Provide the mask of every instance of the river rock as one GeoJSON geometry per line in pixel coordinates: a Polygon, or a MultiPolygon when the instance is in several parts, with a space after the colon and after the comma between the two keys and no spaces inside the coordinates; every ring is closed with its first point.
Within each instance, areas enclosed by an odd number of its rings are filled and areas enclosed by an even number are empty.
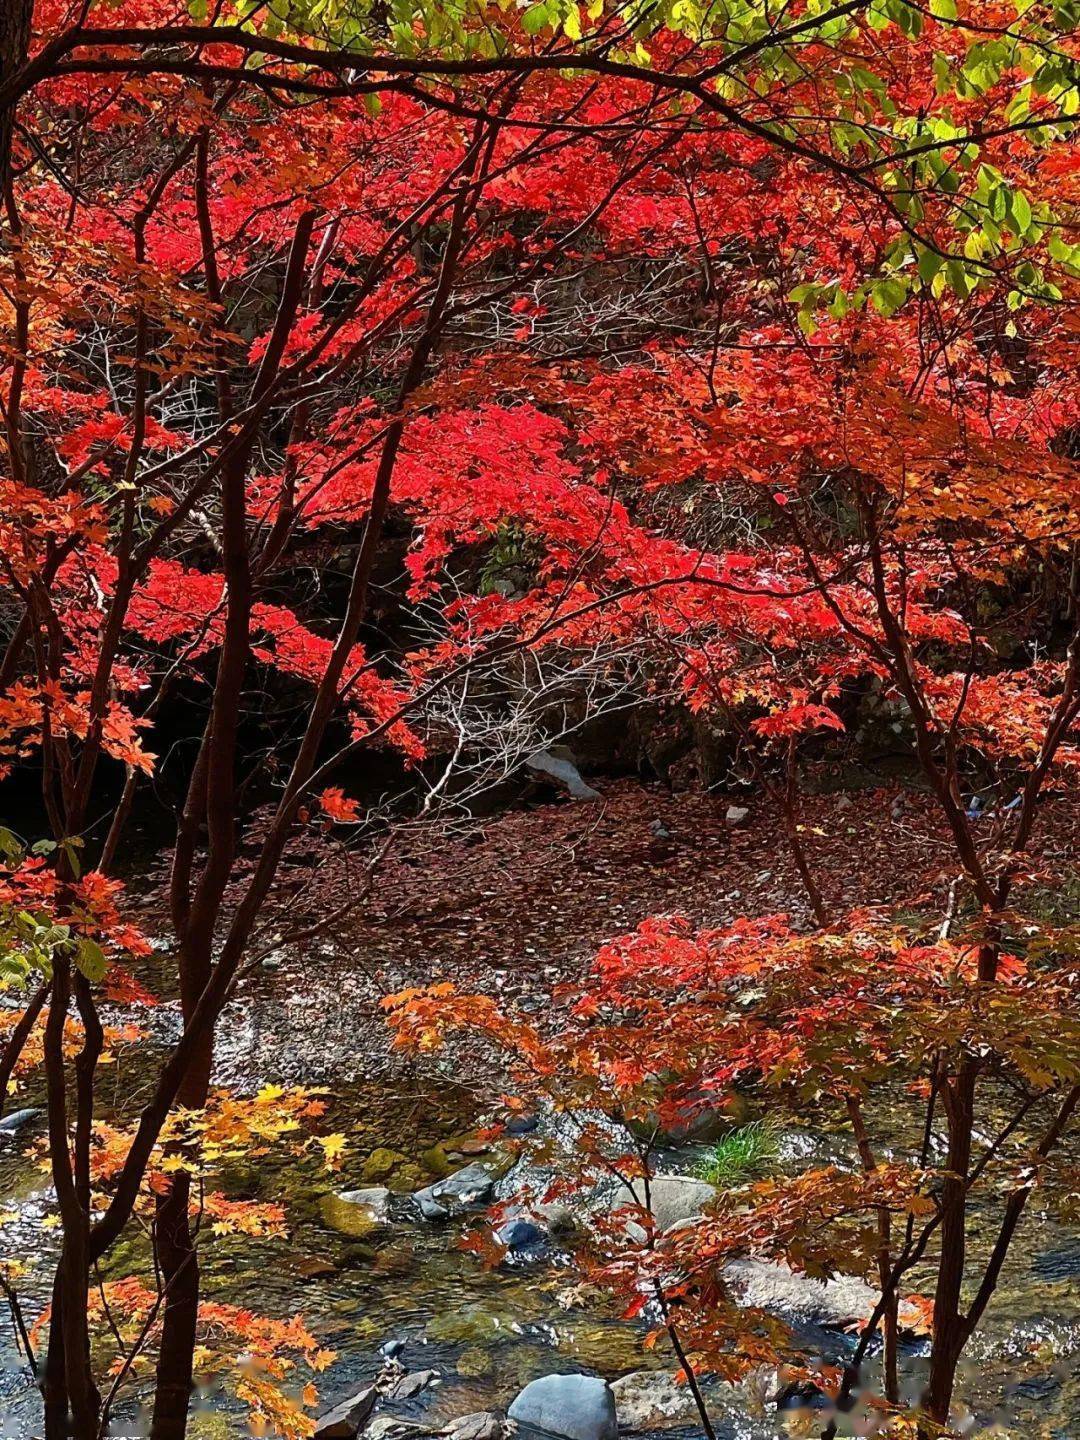
{"type": "Polygon", "coordinates": [[[320,1203],[320,1209],[324,1223],[343,1234],[361,1239],[386,1228],[390,1219],[390,1190],[384,1185],[322,1196],[320,1203]]]}
{"type": "MultiPolygon", "coordinates": [[[[880,1293],[858,1277],[841,1275],[822,1280],[794,1271],[782,1262],[751,1258],[728,1261],[723,1270],[724,1279],[740,1305],[775,1313],[796,1324],[815,1324],[831,1328],[845,1328],[868,1319],[877,1302],[880,1293]]],[[[911,1325],[918,1316],[912,1306],[901,1306],[900,1323],[911,1325]]]]}
{"type": "Polygon", "coordinates": [[[430,1435],[431,1431],[428,1427],[390,1415],[379,1415],[370,1424],[364,1432],[364,1440],[399,1440],[403,1437],[411,1436],[430,1435]]]}
{"type": "Polygon", "coordinates": [[[618,1428],[614,1395],[609,1385],[601,1379],[575,1374],[571,1375],[550,1375],[532,1382],[523,1389],[509,1407],[508,1416],[526,1434],[537,1431],[566,1440],[617,1440],[618,1428]]]}
{"type": "Polygon", "coordinates": [[[528,1219],[518,1217],[510,1219],[494,1233],[496,1240],[510,1252],[517,1254],[540,1247],[545,1242],[545,1235],[540,1226],[528,1219]]]}
{"type": "Polygon", "coordinates": [[[614,1395],[620,1430],[637,1431],[656,1431],[691,1424],[699,1418],[693,1397],[686,1383],[678,1383],[674,1375],[663,1372],[640,1371],[624,1376],[612,1383],[611,1388],[614,1395]]]}
{"type": "Polygon", "coordinates": [[[368,1156],[364,1163],[360,1177],[368,1184],[386,1181],[398,1166],[408,1163],[408,1157],[401,1153],[386,1147],[377,1147],[368,1156]]]}
{"type": "Polygon", "coordinates": [[[420,1370],[388,1379],[382,1389],[386,1400],[404,1400],[411,1399],[440,1380],[439,1372],[433,1369],[420,1370]]]}
{"type": "Polygon", "coordinates": [[[638,1119],[626,1119],[624,1123],[636,1137],[662,1148],[678,1148],[690,1145],[712,1145],[752,1118],[751,1107],[745,1096],[736,1091],[720,1094],[696,1088],[686,1099],[686,1118],[662,1123],[657,1115],[650,1114],[638,1119]]]}
{"type": "Polygon", "coordinates": [[[538,1116],[533,1114],[512,1115],[506,1122],[504,1128],[506,1134],[510,1136],[521,1136],[535,1132],[539,1127],[540,1121],[538,1116]]]}
{"type": "Polygon", "coordinates": [[[438,1219],[450,1214],[486,1204],[491,1199],[497,1176],[496,1171],[481,1162],[475,1162],[415,1193],[414,1198],[425,1219],[438,1219]]]}
{"type": "Polygon", "coordinates": [[[474,1412],[458,1418],[447,1425],[442,1433],[450,1440],[500,1440],[504,1433],[504,1426],[500,1417],[493,1412],[474,1412]]]}
{"type": "Polygon", "coordinates": [[[538,750],[529,755],[524,762],[531,779],[553,785],[578,800],[599,800],[601,795],[584,781],[574,761],[572,753],[566,747],[558,746],[548,750],[538,750]]]}
{"type": "Polygon", "coordinates": [[[377,1394],[374,1384],[369,1384],[349,1398],[341,1402],[317,1420],[313,1440],[355,1440],[371,1415],[377,1402],[377,1394]]]}
{"type": "Polygon", "coordinates": [[[38,1108],[24,1108],[12,1112],[0,1119],[0,1133],[13,1134],[25,1127],[41,1113],[38,1108]]]}
{"type": "MultiPolygon", "coordinates": [[[[657,1175],[651,1179],[649,1189],[650,1207],[657,1231],[662,1232],[700,1215],[716,1196],[717,1188],[703,1180],[684,1175],[657,1175]]],[[[610,1211],[639,1203],[630,1187],[621,1184],[605,1194],[604,1207],[610,1211]]],[[[627,1233],[639,1243],[646,1238],[644,1228],[634,1220],[627,1223],[627,1233]]],[[[635,1182],[634,1188],[640,1198],[644,1197],[643,1183],[635,1182]]]]}

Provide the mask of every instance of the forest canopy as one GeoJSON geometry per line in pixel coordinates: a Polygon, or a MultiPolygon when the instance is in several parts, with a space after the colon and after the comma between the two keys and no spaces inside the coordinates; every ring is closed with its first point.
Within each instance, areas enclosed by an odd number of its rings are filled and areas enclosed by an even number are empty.
{"type": "MultiPolygon", "coordinates": [[[[514,1398],[510,1418],[572,1440],[608,1440],[627,1419],[607,1381],[663,1363],[691,1434],[716,1439],[731,1386],[767,1391],[762,1435],[789,1421],[807,1434],[1037,1433],[1013,1393],[995,1399],[983,1340],[1038,1224],[1075,1255],[1080,1041],[1075,805],[1080,748],[1080,5],[1074,0],[634,0],[452,0],[6,0],[0,18],[0,1123],[0,1279],[11,1321],[2,1384],[25,1436],[188,1435],[356,1436],[366,1426],[494,1440],[516,1385],[441,1315],[421,1316],[461,1378],[489,1376],[486,1417],[425,1410],[399,1343],[340,1356],[325,1304],[238,1289],[229,1274],[334,1274],[346,1307],[373,1304],[346,1264],[393,1275],[390,1237],[449,1220],[466,1256],[449,1309],[475,1284],[576,1273],[566,1305],[645,1346],[640,1366],[575,1354],[599,1429],[550,1429],[572,1402],[514,1398]],[[410,1092],[409,1118],[366,1130],[339,1076],[320,1027],[335,1014],[357,1039],[374,1103],[410,1092]],[[519,833],[518,863],[573,854],[550,893],[560,938],[539,934],[498,838],[519,833]],[[428,1088],[443,1092],[446,1125],[405,1147],[428,1088]],[[276,1025],[273,1057],[234,1039],[276,1025]],[[448,915],[465,940],[449,963],[440,948],[448,915]],[[811,1334],[791,1295],[816,1295],[811,1334]]],[[[1080,1395],[1051,1382],[1065,1424],[1080,1395]]]]}

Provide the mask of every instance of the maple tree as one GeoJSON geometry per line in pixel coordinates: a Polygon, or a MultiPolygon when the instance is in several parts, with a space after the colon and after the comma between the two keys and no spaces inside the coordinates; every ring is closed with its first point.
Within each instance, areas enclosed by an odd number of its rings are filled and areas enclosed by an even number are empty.
{"type": "MultiPolygon", "coordinates": [[[[155,1343],[154,1440],[184,1435],[202,1314],[192,1186],[202,1163],[176,1131],[178,1112],[214,1113],[210,1082],[216,1020],[262,950],[262,924],[291,839],[306,827],[379,854],[393,828],[367,816],[338,771],[381,750],[419,771],[459,726],[454,758],[490,744],[498,713],[471,735],[446,698],[511,657],[582,655],[617,690],[628,667],[697,710],[722,714],[781,807],[822,934],[772,928],[699,941],[650,925],[626,975],[606,951],[582,1019],[612,1010],[669,1018],[638,1063],[617,1052],[591,1075],[628,1098],[682,1055],[710,1084],[749,1069],[781,1091],[825,1090],[852,1111],[866,1176],[823,1175],[760,1206],[800,1222],[792,1234],[756,1233],[722,1214],[683,1266],[696,1282],[717,1256],[752,1242],[797,1253],[815,1210],[872,1215],[887,1328],[927,1204],[940,1240],[926,1422],[946,1425],[958,1357],[987,1301],[1034,1181],[1020,1177],[973,1305],[963,1303],[977,1095],[998,1072],[1020,1075],[1025,1115],[1057,1105],[1032,1153],[1038,1171],[1076,1108],[1068,935],[1013,932],[1042,794],[1074,760],[1080,681],[1077,631],[1076,296],[1076,7],[870,0],[780,10],[757,3],[497,6],[17,0],[0,15],[4,472],[0,479],[5,628],[0,726],[3,760],[40,778],[42,834],[2,833],[4,979],[29,991],[6,1031],[3,1084],[39,1055],[49,1098],[49,1158],[63,1229],[43,1374],[46,1435],[92,1440],[108,1419],[91,1356],[92,1269],[149,1203],[161,1291],[116,1293],[143,1344],[155,1343]],[[799,820],[799,756],[848,723],[860,697],[899,709],[954,844],[966,911],[936,942],[834,914],[799,820]],[[168,896],[183,1027],[131,1132],[102,1129],[95,1081],[106,1041],[98,1006],[145,950],[115,876],[128,823],[151,776],[177,795],[168,896]],[[948,1166],[878,1167],[861,1116],[867,1088],[893,1069],[929,1086],[930,1116],[945,1112],[948,1166]],[[725,964],[767,987],[749,1058],[715,995],[681,998],[725,964]],[[385,558],[400,539],[412,639],[387,643],[377,622],[385,558]],[[202,707],[194,748],[161,758],[152,747],[178,697],[202,707]],[[790,984],[821,983],[819,1029],[793,1043],[790,984]],[[521,582],[488,584],[468,560],[503,543],[521,582]],[[261,716],[257,686],[303,689],[298,716],[261,716]],[[911,1043],[888,1056],[880,1027],[901,996],[911,1043]],[[974,775],[988,802],[980,821],[963,799],[974,775]],[[702,528],[681,500],[688,487],[707,498],[702,528]]],[[[204,1213],[258,1235],[281,1217],[228,1215],[224,1199],[204,1213]]],[[[605,1031],[616,1047],[637,1036],[632,1018],[605,1031]]],[[[307,1354],[306,1331],[265,1333],[307,1354]]],[[[702,1309],[701,1351],[721,1309],[702,1309]]]]}

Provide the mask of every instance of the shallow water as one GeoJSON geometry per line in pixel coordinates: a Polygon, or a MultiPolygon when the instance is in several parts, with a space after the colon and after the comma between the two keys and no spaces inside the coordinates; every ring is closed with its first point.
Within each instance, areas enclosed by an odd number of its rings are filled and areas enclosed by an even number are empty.
{"type": "MultiPolygon", "coordinates": [[[[410,1370],[436,1369],[441,1381],[415,1400],[395,1405],[394,1414],[438,1422],[469,1411],[504,1406],[527,1380],[554,1371],[579,1370],[611,1377],[654,1366],[674,1368],[669,1355],[641,1351],[641,1329],[615,1320],[598,1300],[566,1307],[566,1292],[577,1278],[568,1257],[488,1269],[458,1246],[462,1225],[430,1226],[400,1215],[386,1232],[361,1244],[325,1226],[318,1207],[319,1192],[358,1185],[361,1164],[371,1149],[386,1145],[412,1158],[476,1121],[476,1101],[450,1082],[432,1086],[407,1079],[350,1085],[331,1098],[322,1129],[348,1135],[350,1155],[341,1176],[329,1176],[314,1162],[295,1167],[270,1158],[232,1171],[230,1183],[251,1198],[282,1201],[288,1209],[288,1239],[206,1238],[203,1263],[208,1296],[279,1318],[301,1313],[318,1339],[339,1356],[318,1383],[324,1405],[345,1397],[380,1369],[379,1345],[390,1338],[405,1341],[404,1362],[410,1370]]],[[[1080,1430],[1080,1238],[1036,1213],[1021,1233],[999,1294],[964,1369],[961,1394],[973,1411],[971,1433],[1023,1436],[1025,1440],[1076,1440],[1080,1430]]],[[[30,1321],[45,1302],[54,1234],[40,1223],[52,1206],[47,1178],[19,1141],[0,1140],[0,1242],[5,1256],[28,1259],[32,1267],[18,1285],[30,1321]]],[[[14,1348],[12,1327],[0,1324],[0,1397],[5,1409],[4,1440],[28,1440],[39,1432],[40,1411],[31,1376],[14,1348]]],[[[210,1440],[249,1433],[241,1414],[218,1388],[197,1396],[195,1435],[210,1440]]],[[[734,1412],[725,1404],[716,1418],[721,1440],[767,1440],[778,1433],[774,1418],[734,1412]]],[[[136,1106],[145,1080],[146,1058],[120,1057],[111,1090],[119,1113],[136,1106]]],[[[786,1163],[793,1167],[838,1154],[838,1144],[826,1134],[806,1132],[785,1138],[786,1163]]],[[[117,1414],[114,1435],[142,1434],[146,1419],[136,1397],[117,1414]]],[[[809,1337],[826,1357],[838,1358],[851,1341],[825,1332],[809,1337]]],[[[234,1026],[226,1048],[229,1068],[238,1070],[247,1031],[234,1026]]],[[[918,1348],[904,1356],[908,1386],[917,1389],[922,1363],[918,1348]]],[[[164,1011],[154,1024],[167,1032],[171,1023],[164,1011]]],[[[121,1275],[130,1255],[110,1272],[121,1275]]]]}

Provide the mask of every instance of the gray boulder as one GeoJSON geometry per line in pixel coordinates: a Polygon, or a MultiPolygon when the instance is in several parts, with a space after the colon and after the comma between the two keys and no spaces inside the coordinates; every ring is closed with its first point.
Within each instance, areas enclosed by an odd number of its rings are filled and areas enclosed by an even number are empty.
{"type": "Polygon", "coordinates": [[[374,1384],[369,1384],[352,1396],[340,1403],[317,1420],[313,1440],[355,1440],[371,1415],[377,1402],[377,1393],[374,1384]]]}
{"type": "Polygon", "coordinates": [[[481,1162],[475,1162],[415,1193],[413,1197],[425,1218],[433,1220],[458,1212],[486,1204],[491,1199],[497,1176],[481,1162]]]}
{"type": "Polygon", "coordinates": [[[643,1371],[629,1374],[613,1382],[611,1388],[615,1398],[619,1429],[630,1431],[657,1431],[694,1423],[699,1417],[693,1397],[686,1383],[679,1384],[674,1375],[659,1371],[653,1372],[643,1371]]]}
{"type": "Polygon", "coordinates": [[[33,1108],[24,1108],[12,1112],[0,1119],[0,1133],[11,1134],[16,1133],[32,1121],[41,1113],[39,1109],[33,1108]]]}
{"type": "MultiPolygon", "coordinates": [[[[703,1180],[684,1175],[657,1175],[651,1179],[649,1187],[650,1210],[654,1218],[656,1231],[662,1232],[699,1216],[717,1195],[716,1187],[703,1180]]],[[[604,1193],[604,1208],[612,1211],[644,1201],[644,1185],[640,1182],[634,1182],[637,1198],[629,1187],[622,1184],[604,1193]]],[[[644,1228],[635,1221],[628,1221],[627,1233],[639,1243],[646,1238],[644,1228]]]]}
{"type": "Polygon", "coordinates": [[[428,1369],[400,1375],[388,1377],[382,1387],[386,1400],[405,1400],[410,1399],[421,1393],[430,1386],[439,1382],[440,1378],[439,1372],[433,1369],[428,1369]]]}
{"type": "Polygon", "coordinates": [[[545,1240],[544,1232],[540,1226],[527,1218],[519,1217],[512,1217],[495,1232],[495,1239],[511,1253],[519,1253],[535,1249],[543,1245],[545,1240]]]}
{"type": "Polygon", "coordinates": [[[607,1382],[594,1377],[572,1374],[546,1376],[532,1382],[521,1391],[509,1408],[508,1415],[526,1434],[537,1431],[566,1440],[617,1440],[618,1428],[614,1395],[607,1382]]]}
{"type": "MultiPolygon", "coordinates": [[[[739,1305],[775,1313],[796,1324],[815,1324],[832,1328],[843,1328],[865,1321],[872,1312],[880,1293],[858,1277],[841,1275],[822,1280],[794,1271],[782,1262],[751,1258],[728,1261],[723,1270],[724,1279],[739,1305]]],[[[909,1324],[915,1319],[915,1310],[909,1306],[901,1306],[900,1324],[909,1324]]]]}
{"type": "Polygon", "coordinates": [[[552,785],[578,800],[595,800],[601,798],[600,794],[584,781],[573,759],[571,752],[564,747],[555,747],[550,750],[538,750],[529,755],[524,762],[531,779],[552,785]]]}

